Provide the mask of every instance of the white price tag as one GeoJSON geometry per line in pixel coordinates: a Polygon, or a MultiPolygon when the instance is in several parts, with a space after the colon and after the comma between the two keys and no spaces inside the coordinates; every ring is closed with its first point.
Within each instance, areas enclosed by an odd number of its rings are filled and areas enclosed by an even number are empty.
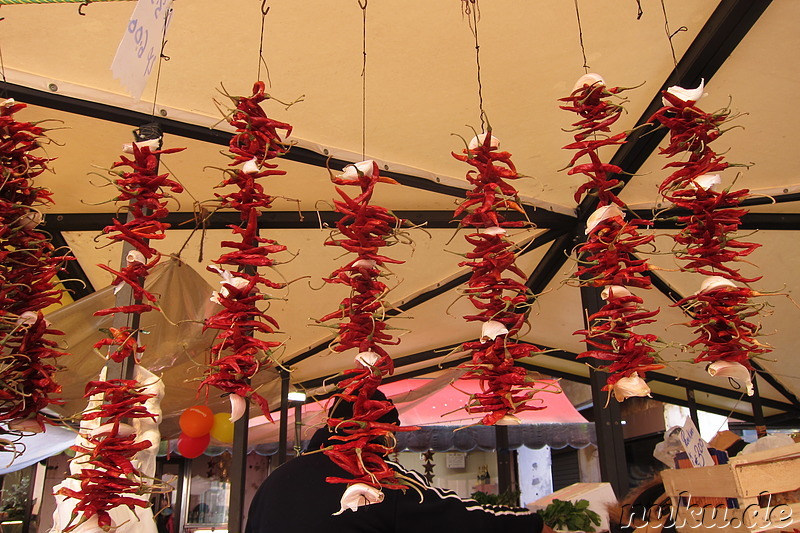
{"type": "Polygon", "coordinates": [[[694,424],[691,417],[687,417],[686,421],[680,433],[680,439],[686,453],[693,467],[711,466],[715,464],[712,459],[705,442],[701,439],[699,431],[694,424]]]}
{"type": "Polygon", "coordinates": [[[168,26],[171,12],[172,0],[138,0],[135,8],[127,25],[125,33],[120,43],[111,67],[113,74],[136,100],[140,99],[149,77],[160,57],[162,39],[168,26]]]}

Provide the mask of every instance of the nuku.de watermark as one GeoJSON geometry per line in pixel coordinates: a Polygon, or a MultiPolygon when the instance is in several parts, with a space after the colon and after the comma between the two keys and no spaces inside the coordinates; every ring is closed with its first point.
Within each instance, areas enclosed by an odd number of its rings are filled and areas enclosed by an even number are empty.
{"type": "Polygon", "coordinates": [[[789,504],[783,503],[772,506],[772,494],[765,492],[760,493],[760,498],[766,496],[767,500],[766,505],[762,507],[759,503],[753,503],[743,508],[730,508],[724,504],[711,504],[699,505],[691,501],[692,497],[686,490],[679,494],[680,507],[686,508],[680,517],[670,501],[649,506],[626,504],[622,506],[623,516],[630,510],[625,527],[637,529],[656,524],[666,527],[685,528],[702,528],[706,529],[727,527],[745,530],[761,529],[767,527],[782,528],[792,524],[792,509],[789,504]],[[634,520],[642,520],[641,524],[633,525],[634,520]],[[687,524],[688,520],[687,514],[691,516],[692,522],[687,524]]]}

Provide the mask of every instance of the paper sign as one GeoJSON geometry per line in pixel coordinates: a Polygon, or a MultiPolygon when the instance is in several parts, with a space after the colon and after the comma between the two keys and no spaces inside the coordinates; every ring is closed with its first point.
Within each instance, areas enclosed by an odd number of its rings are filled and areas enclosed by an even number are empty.
{"type": "Polygon", "coordinates": [[[691,417],[687,417],[686,421],[680,433],[680,439],[684,449],[693,467],[711,466],[715,464],[712,459],[707,449],[706,443],[701,439],[699,431],[694,424],[691,417]]]}
{"type": "Polygon", "coordinates": [[[161,55],[162,39],[168,26],[171,12],[172,0],[138,0],[127,26],[125,33],[120,43],[111,67],[113,75],[136,100],[140,99],[148,79],[161,55]]]}
{"type": "Polygon", "coordinates": [[[451,452],[446,454],[446,467],[450,469],[460,469],[465,468],[466,464],[466,453],[460,452],[451,452]]]}

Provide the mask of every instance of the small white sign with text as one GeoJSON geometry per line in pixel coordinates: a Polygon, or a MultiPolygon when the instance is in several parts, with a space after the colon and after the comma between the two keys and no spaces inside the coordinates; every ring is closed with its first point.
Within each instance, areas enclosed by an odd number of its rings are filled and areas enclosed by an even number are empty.
{"type": "Polygon", "coordinates": [[[699,430],[698,430],[690,417],[688,416],[680,434],[680,439],[684,449],[688,456],[689,460],[693,467],[711,466],[715,464],[712,459],[705,442],[701,439],[699,430]]]}
{"type": "Polygon", "coordinates": [[[120,43],[111,67],[113,75],[136,100],[140,99],[148,79],[161,55],[162,41],[169,23],[173,0],[138,0],[127,26],[126,31],[120,43]]]}

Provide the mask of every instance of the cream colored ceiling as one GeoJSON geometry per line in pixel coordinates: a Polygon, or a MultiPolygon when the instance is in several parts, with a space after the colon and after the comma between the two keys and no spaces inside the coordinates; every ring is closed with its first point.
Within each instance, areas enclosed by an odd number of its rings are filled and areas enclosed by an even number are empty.
{"type": "MultiPolygon", "coordinates": [[[[367,16],[366,155],[390,169],[466,189],[466,166],[451,156],[479,124],[474,41],[458,1],[369,2],[367,16]]],[[[572,155],[559,148],[572,140],[565,129],[574,116],[558,109],[557,99],[566,95],[583,71],[574,3],[562,0],[481,2],[479,36],[484,105],[493,129],[525,178],[516,183],[527,203],[562,213],[574,213],[573,193],[580,179],[560,171],[572,155]]],[[[270,0],[264,42],[272,85],[268,92],[282,100],[304,99],[288,109],[272,101],[264,105],[270,116],[294,125],[293,139],[301,146],[353,161],[361,159],[361,12],[356,2],[270,0]]],[[[736,185],[771,195],[797,191],[793,120],[800,38],[793,25],[800,17],[800,2],[774,2],[708,84],[705,110],[729,106],[743,117],[715,144],[730,162],[754,163],[750,169],[729,169],[725,180],[742,171],[736,185]]],[[[0,41],[7,81],[45,91],[53,83],[59,94],[150,113],[156,82],[151,80],[140,103],[127,97],[109,67],[133,6],[132,1],[89,5],[79,17],[75,5],[9,6],[0,7],[0,41]]],[[[170,118],[212,128],[221,117],[214,103],[222,86],[233,94],[247,94],[256,78],[261,1],[176,0],[154,109],[170,118]]],[[[579,2],[588,65],[613,85],[642,86],[625,93],[630,101],[620,127],[632,127],[674,67],[659,0],[641,0],[644,15],[637,21],[636,2],[579,2]]],[[[121,144],[130,141],[130,126],[33,106],[19,116],[31,120],[56,119],[48,154],[57,158],[40,183],[55,190],[52,213],[109,213],[112,188],[100,188],[100,173],[118,158],[121,144]]],[[[343,262],[337,251],[323,245],[327,230],[267,228],[263,231],[300,255],[278,268],[277,279],[298,280],[271,308],[287,337],[284,361],[331,339],[328,330],[309,325],[312,319],[333,310],[342,295],[337,288],[321,287],[321,278],[343,262]]],[[[412,232],[413,247],[396,246],[389,253],[407,262],[399,268],[390,301],[400,304],[464,272],[456,266],[466,244],[448,228],[412,232]]],[[[410,310],[392,323],[407,330],[392,354],[401,357],[472,339],[476,329],[459,318],[469,310],[452,290],[410,310]]],[[[581,350],[580,339],[571,333],[583,327],[579,290],[563,284],[575,263],[569,259],[534,306],[526,340],[573,353],[581,350]]],[[[187,187],[170,208],[184,212],[211,198],[221,173],[212,168],[226,164],[218,145],[167,135],[166,147],[187,147],[184,152],[163,157],[164,167],[187,187]]],[[[313,219],[316,210],[328,210],[335,194],[325,169],[287,160],[280,163],[288,175],[271,179],[265,187],[276,196],[275,211],[298,211],[313,219]]],[[[765,231],[751,237],[765,246],[751,257],[763,279],[755,285],[759,290],[795,293],[798,283],[794,268],[800,264],[794,231],[765,231]]],[[[800,311],[787,297],[774,297],[775,312],[763,320],[776,361],[763,364],[786,387],[800,395],[800,374],[793,365],[800,311]]],[[[671,29],[687,27],[673,38],[679,59],[717,6],[718,2],[665,1],[671,29]]],[[[396,210],[451,211],[458,198],[399,185],[380,187],[374,201],[396,210]]],[[[96,249],[95,233],[74,231],[65,235],[95,288],[107,285],[109,277],[94,265],[119,263],[119,248],[96,249]]],[[[623,199],[636,208],[653,208],[665,160],[652,155],[624,191],[623,199]]],[[[211,230],[205,234],[204,261],[198,261],[200,233],[194,235],[180,256],[213,287],[218,281],[204,266],[219,253],[223,230],[211,230]]],[[[674,324],[685,320],[655,289],[646,295],[647,306],[663,310],[653,330],[672,343],[687,341],[687,334],[674,324]]],[[[295,366],[292,381],[303,382],[347,368],[351,357],[324,352],[295,366]]],[[[652,258],[664,279],[682,295],[696,291],[696,277],[669,271],[675,266],[667,256],[652,258]]],[[[673,364],[664,373],[711,383],[702,368],[678,362],[689,356],[669,349],[664,354],[673,364]]],[[[531,363],[563,372],[585,373],[584,365],[539,355],[531,363]]],[[[174,229],[158,247],[165,255],[179,251],[191,232],[174,229]]],[[[547,250],[547,245],[520,258],[526,272],[532,272],[547,250]]],[[[795,214],[797,205],[786,203],[753,210],[795,214]]],[[[761,389],[766,398],[786,401],[765,383],[761,389]]],[[[718,408],[748,411],[733,400],[725,400],[718,408]]],[[[664,395],[679,390],[674,385],[661,385],[664,395]]]]}

